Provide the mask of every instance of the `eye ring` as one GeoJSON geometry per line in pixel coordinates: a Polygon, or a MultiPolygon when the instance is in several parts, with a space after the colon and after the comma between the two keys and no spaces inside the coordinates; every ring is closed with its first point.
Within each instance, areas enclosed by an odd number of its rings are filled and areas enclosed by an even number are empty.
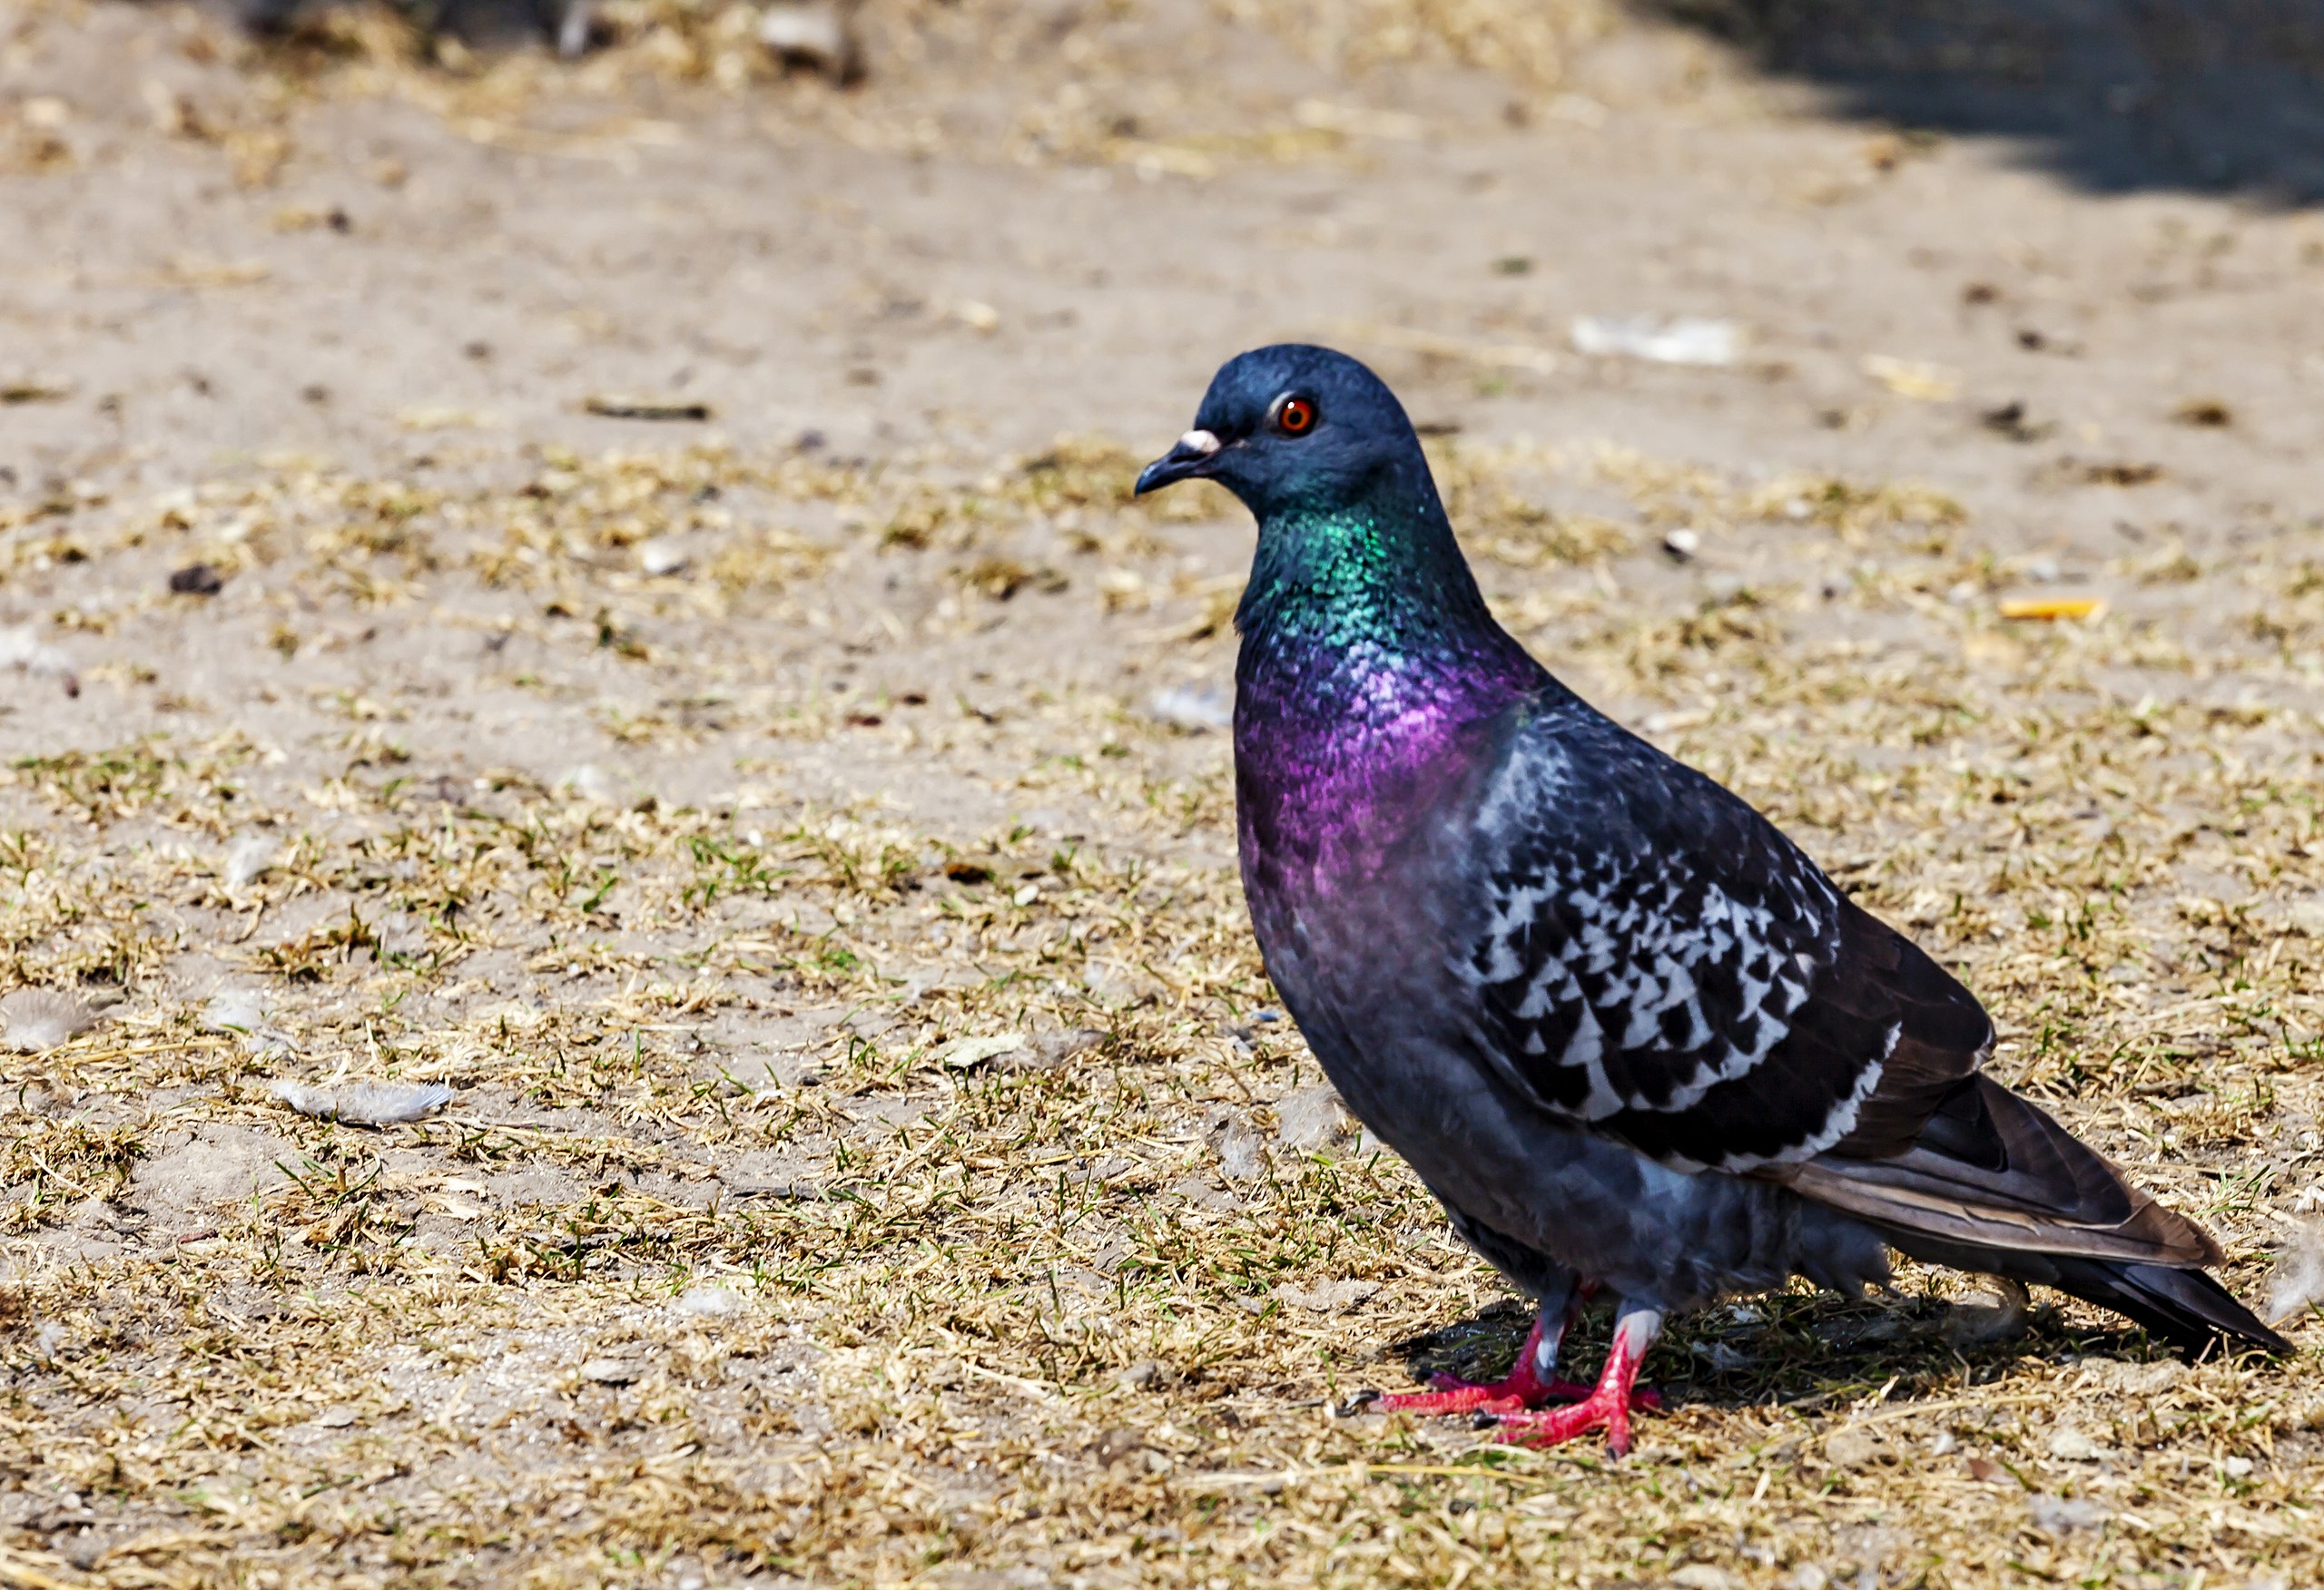
{"type": "Polygon", "coordinates": [[[1285,436],[1294,437],[1303,437],[1313,430],[1320,417],[1317,407],[1313,400],[1297,395],[1288,394],[1277,399],[1270,417],[1273,427],[1285,436]]]}

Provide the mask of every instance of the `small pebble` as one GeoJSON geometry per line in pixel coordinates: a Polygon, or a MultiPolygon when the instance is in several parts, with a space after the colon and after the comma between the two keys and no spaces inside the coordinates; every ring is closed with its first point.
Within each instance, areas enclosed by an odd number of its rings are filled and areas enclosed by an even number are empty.
{"type": "Polygon", "coordinates": [[[2028,1497],[2028,1509],[2034,1526],[2046,1533],[2061,1536],[2102,1524],[2111,1515],[2101,1504],[2088,1498],[2070,1498],[2045,1493],[2035,1493],[2028,1497]]]}
{"type": "Polygon", "coordinates": [[[2102,1456],[2102,1450],[2088,1434],[2075,1427],[2064,1426],[2054,1431],[2048,1444],[2048,1450],[2052,1456],[2066,1461],[2093,1461],[2102,1456]]]}
{"type": "Polygon", "coordinates": [[[1825,1457],[1836,1467],[1848,1468],[1863,1467],[1877,1460],[1881,1453],[1880,1444],[1870,1433],[1850,1427],[1833,1433],[1824,1442],[1825,1457]]]}
{"type": "Polygon", "coordinates": [[[1311,1288],[1299,1287],[1288,1282],[1277,1283],[1269,1295],[1277,1300],[1314,1312],[1331,1314],[1351,1312],[1381,1291],[1380,1283],[1369,1281],[1341,1279],[1320,1282],[1311,1288]]]}
{"type": "Polygon", "coordinates": [[[841,12],[832,5],[780,0],[767,8],[761,20],[759,34],[761,44],[784,63],[819,71],[834,82],[845,83],[861,73],[860,51],[841,12]]]}

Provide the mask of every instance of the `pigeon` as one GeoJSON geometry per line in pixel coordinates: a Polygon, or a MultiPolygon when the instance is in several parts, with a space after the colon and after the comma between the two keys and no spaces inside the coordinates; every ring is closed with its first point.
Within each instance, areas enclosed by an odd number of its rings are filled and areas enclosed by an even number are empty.
{"type": "Polygon", "coordinates": [[[1412,1165],[1467,1243],[1541,1307],[1513,1371],[1502,1380],[1376,1399],[1374,1408],[1482,1416],[1504,1438],[1547,1446],[1600,1429],[1617,1456],[1629,1448],[1640,1365],[1669,1314],[1802,1278],[1854,1295],[1890,1281],[1890,1249],[1924,1262],[2053,1287],[2116,1311],[2184,1349],[2290,1350],[2205,1271],[2224,1257],[2210,1234],[2147,1195],[2043,1111],[1982,1073],[1995,1031],[1980,1003],[1931,957],[1856,904],[1766,817],[1722,786],[1624,730],[1560,682],[1493,620],[1461,551],[1412,425],[1387,385],[1357,360],[1322,348],[1285,344],[1242,354],[1218,370],[1189,430],[1136,481],[1139,495],[1189,478],[1214,480],[1242,500],[1258,525],[1252,574],[1235,618],[1241,638],[1233,721],[1241,877],[1265,967],[1329,1078],[1364,1124],[1412,1165]],[[1613,1340],[1594,1386],[1558,1379],[1559,1348],[1582,1300],[1600,1290],[1614,1298],[1613,1340]]]}

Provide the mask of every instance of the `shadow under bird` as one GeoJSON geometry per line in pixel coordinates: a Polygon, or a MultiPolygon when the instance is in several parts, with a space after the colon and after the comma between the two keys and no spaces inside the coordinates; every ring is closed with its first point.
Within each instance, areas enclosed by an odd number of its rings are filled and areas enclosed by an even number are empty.
{"type": "Polygon", "coordinates": [[[1326,1073],[1356,1114],[1417,1171],[1466,1242],[1541,1304],[1539,1318],[1508,1379],[1380,1399],[1376,1407],[1493,1416],[1504,1439],[1551,1444],[1601,1427],[1617,1454],[1628,1448],[1638,1367],[1669,1312],[1802,1277],[1848,1292],[1887,1281],[1891,1247],[1922,1261],[2047,1285],[2117,1311],[2186,1350],[2290,1347],[2207,1274],[2222,1252],[2201,1227],[2156,1202],[2034,1104],[1980,1073],[1995,1034],[1976,998],[1911,942],[1855,905],[1775,826],[1728,790],[1636,738],[1564,688],[1494,622],[1466,564],[1407,416],[1384,383],[1357,361],[1322,348],[1280,345],[1243,354],[1217,372],[1189,432],[1138,477],[1139,494],[1192,477],[1218,481],[1255,514],[1257,548],[1242,605],[1234,732],[1242,878],[1265,967],[1326,1073]],[[1612,1346],[1594,1388],[1555,1379],[1560,1344],[1582,1298],[1600,1289],[1617,1299],[1612,1346]]]}

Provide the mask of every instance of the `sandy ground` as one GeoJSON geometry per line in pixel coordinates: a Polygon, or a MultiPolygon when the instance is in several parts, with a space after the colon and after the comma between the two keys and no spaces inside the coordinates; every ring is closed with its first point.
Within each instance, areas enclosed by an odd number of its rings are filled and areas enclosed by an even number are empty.
{"type": "Polygon", "coordinates": [[[1984,992],[2010,1037],[1995,1065],[2225,1238],[2249,1296],[2316,1210],[2324,857],[2316,826],[2324,226],[2271,189],[2203,194],[2083,174],[2034,145],[1854,122],[1699,34],[1611,17],[1568,30],[1557,70],[1425,59],[1356,72],[1284,27],[1188,3],[872,13],[863,85],[724,70],[702,32],[637,33],[596,60],[413,63],[371,24],[261,57],[194,12],[19,3],[0,11],[0,981],[11,1052],[0,1064],[0,1584],[1476,1583],[2290,1585],[2315,1581],[2324,1378],[2294,1365],[2181,1368],[2094,1313],[2044,1306],[2024,1331],[1980,1341],[1959,1281],[1915,1273],[1888,1302],[1790,1296],[1679,1321],[1651,1368],[1672,1401],[1628,1464],[1493,1449],[1464,1427],[1332,1418],[1331,1399],[1511,1350],[1522,1321],[1397,1164],[1369,1153],[1272,1007],[1234,884],[1223,711],[1248,528],[1220,496],[1129,503],[1130,471],[1182,430],[1215,365],[1263,340],[1327,339],[1375,361],[1425,427],[1490,594],[1568,682],[1743,790],[1984,992]],[[1576,315],[1729,320],[1744,348],[1718,368],[1574,352],[1576,315]],[[369,1129],[298,1114],[272,1083],[448,1085],[427,1119],[369,1129]],[[608,418],[608,398],[704,418],[608,418]]]}

